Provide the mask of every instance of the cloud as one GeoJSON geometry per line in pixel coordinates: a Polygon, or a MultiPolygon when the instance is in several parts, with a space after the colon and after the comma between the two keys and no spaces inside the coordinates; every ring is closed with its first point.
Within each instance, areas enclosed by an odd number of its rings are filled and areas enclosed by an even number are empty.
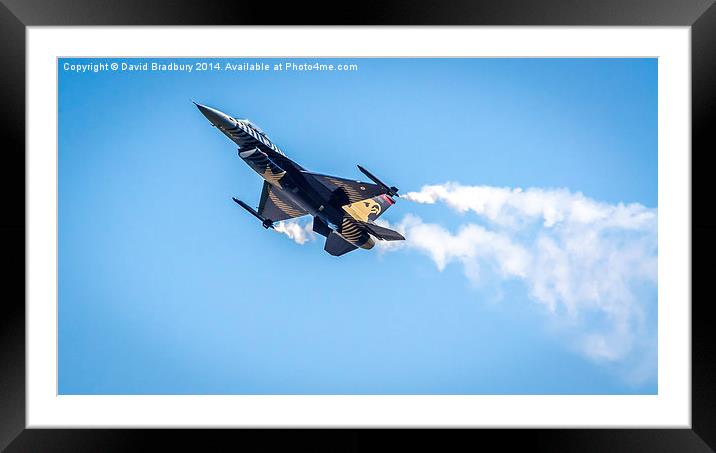
{"type": "Polygon", "coordinates": [[[473,282],[501,284],[505,280],[514,279],[524,282],[530,298],[543,306],[556,329],[564,331],[575,349],[594,361],[607,364],[626,364],[625,371],[637,381],[652,377],[656,370],[656,331],[646,320],[648,313],[655,313],[657,270],[657,210],[638,204],[608,204],[562,189],[518,189],[484,186],[465,186],[455,183],[425,186],[418,192],[409,192],[400,198],[419,203],[443,203],[461,213],[473,213],[475,219],[453,231],[410,214],[392,226],[407,237],[404,243],[377,243],[384,251],[415,250],[430,257],[440,272],[453,261],[460,264],[466,277],[473,282]]]}
{"type": "Polygon", "coordinates": [[[291,219],[275,223],[274,231],[285,235],[300,245],[304,244],[315,239],[315,234],[312,230],[311,222],[303,224],[298,220],[291,219]]]}

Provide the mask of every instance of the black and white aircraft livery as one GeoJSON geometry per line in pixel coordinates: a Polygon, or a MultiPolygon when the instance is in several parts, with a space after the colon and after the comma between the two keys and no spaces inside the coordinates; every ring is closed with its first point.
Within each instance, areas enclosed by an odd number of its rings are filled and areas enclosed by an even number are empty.
{"type": "Polygon", "coordinates": [[[324,249],[331,255],[339,256],[359,248],[370,249],[376,244],[374,239],[392,241],[405,239],[400,233],[378,225],[373,222],[396,202],[392,197],[399,197],[397,188],[388,186],[358,164],[358,169],[374,182],[369,183],[310,172],[286,156],[267,136],[261,129],[246,119],[236,119],[220,111],[200,104],[194,103],[211,124],[238,145],[238,156],[264,179],[263,187],[258,207],[254,209],[243,201],[233,198],[235,202],[261,221],[264,228],[274,228],[274,222],[309,215],[313,216],[313,231],[327,238],[324,249]]]}

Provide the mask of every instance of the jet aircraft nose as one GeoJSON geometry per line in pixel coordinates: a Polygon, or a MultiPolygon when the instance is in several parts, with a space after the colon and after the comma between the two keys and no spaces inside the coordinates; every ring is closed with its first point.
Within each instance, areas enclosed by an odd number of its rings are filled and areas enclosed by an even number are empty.
{"type": "Polygon", "coordinates": [[[204,105],[198,104],[195,101],[194,103],[200,111],[213,125],[222,129],[228,129],[232,128],[236,126],[236,121],[224,113],[220,111],[204,105]]]}

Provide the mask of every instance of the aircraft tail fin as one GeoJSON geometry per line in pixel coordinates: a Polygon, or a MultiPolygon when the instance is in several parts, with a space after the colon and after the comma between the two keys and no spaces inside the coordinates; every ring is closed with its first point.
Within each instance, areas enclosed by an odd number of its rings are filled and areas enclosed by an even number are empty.
{"type": "Polygon", "coordinates": [[[370,198],[368,198],[351,203],[343,206],[343,209],[355,219],[363,222],[372,221],[381,216],[386,210],[396,203],[391,197],[385,194],[381,194],[370,198]]]}
{"type": "Polygon", "coordinates": [[[328,236],[326,240],[324,250],[330,254],[334,256],[340,256],[353,250],[357,249],[357,247],[344,239],[338,234],[336,232],[332,231],[328,236]]]}

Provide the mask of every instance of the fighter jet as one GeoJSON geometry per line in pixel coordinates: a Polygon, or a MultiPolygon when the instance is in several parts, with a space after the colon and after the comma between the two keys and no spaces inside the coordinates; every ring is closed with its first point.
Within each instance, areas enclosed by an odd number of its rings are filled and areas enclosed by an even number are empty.
{"type": "Polygon", "coordinates": [[[400,233],[378,225],[373,222],[396,202],[392,197],[399,197],[397,188],[386,184],[358,164],[358,169],[374,183],[365,182],[311,172],[287,157],[258,126],[247,119],[237,119],[218,110],[193,102],[209,122],[238,146],[238,156],[252,169],[262,177],[264,181],[259,203],[257,209],[234,197],[235,202],[261,221],[264,228],[274,228],[274,222],[309,215],[313,216],[313,231],[326,238],[324,250],[333,256],[340,256],[358,248],[372,249],[376,240],[394,241],[405,239],[400,233]]]}

